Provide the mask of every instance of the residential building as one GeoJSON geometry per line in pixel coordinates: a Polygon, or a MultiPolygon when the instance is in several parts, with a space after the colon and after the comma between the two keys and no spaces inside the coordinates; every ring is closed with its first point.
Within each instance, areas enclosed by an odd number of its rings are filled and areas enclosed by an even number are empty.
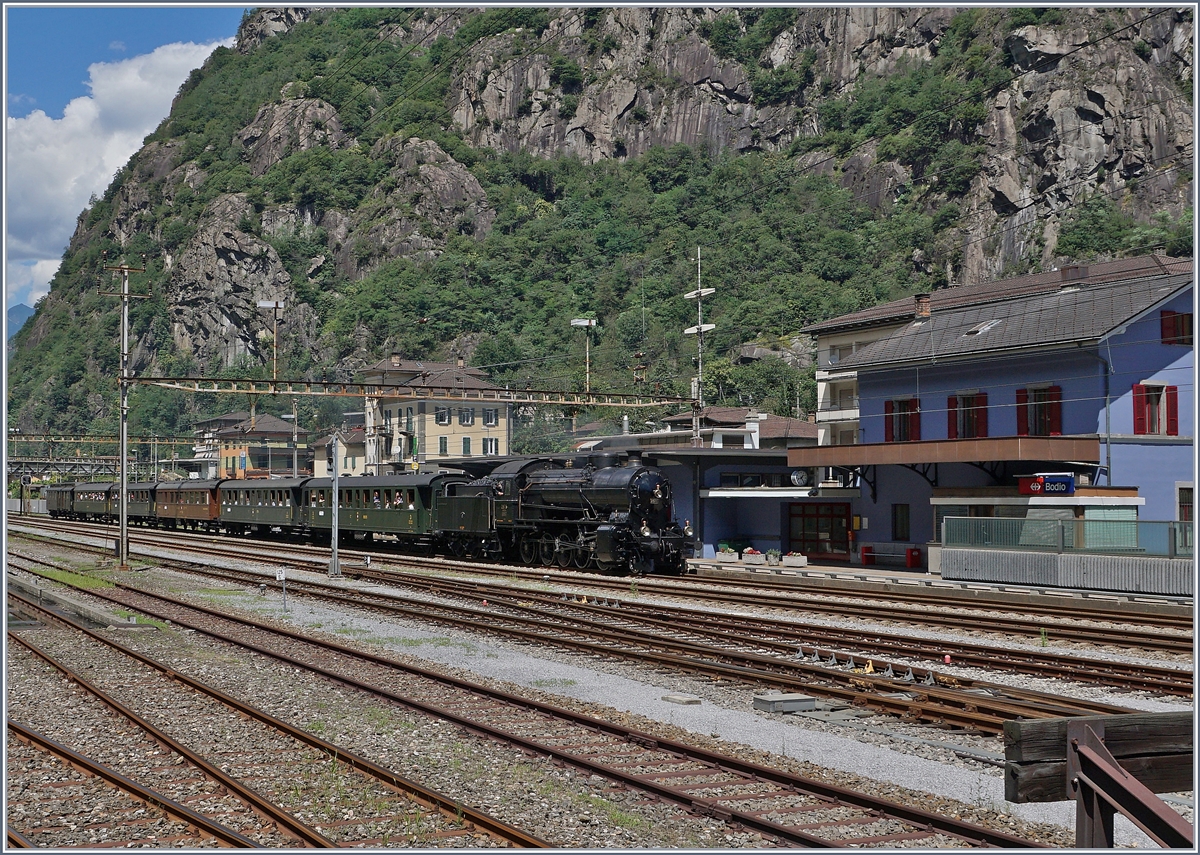
{"type": "MultiPolygon", "coordinates": [[[[255,416],[249,414],[246,419],[215,429],[219,455],[216,477],[236,479],[278,477],[306,474],[308,457],[307,431],[273,415],[264,414],[255,416]]],[[[230,421],[228,416],[210,420],[218,423],[230,421]]]]}
{"type": "Polygon", "coordinates": [[[816,445],[817,427],[807,420],[776,416],[745,407],[725,407],[713,406],[702,409],[699,415],[699,444],[696,440],[692,413],[684,413],[662,418],[662,429],[643,432],[630,432],[627,416],[624,433],[610,436],[591,436],[576,443],[577,450],[674,447],[686,446],[725,449],[779,449],[816,445]]]}
{"type": "Polygon", "coordinates": [[[313,475],[321,478],[330,477],[332,473],[328,463],[330,456],[330,446],[334,443],[339,477],[351,477],[370,474],[367,469],[367,434],[363,427],[350,427],[314,442],[313,475]]]}
{"type": "Polygon", "coordinates": [[[919,299],[909,304],[909,320],[837,363],[856,377],[858,446],[822,447],[788,451],[791,466],[840,472],[842,488],[821,491],[812,503],[798,503],[788,537],[808,550],[809,515],[818,518],[810,528],[831,533],[813,547],[820,557],[851,557],[857,545],[890,551],[936,544],[946,516],[1005,516],[1089,519],[1182,520],[1192,515],[1194,414],[1191,262],[1149,256],[1100,269],[1058,270],[1056,285],[1045,278],[994,284],[995,299],[980,300],[981,286],[972,286],[974,295],[943,297],[941,312],[919,299]],[[1059,495],[1034,494],[1031,478],[1049,475],[1059,495]]]}
{"type": "Polygon", "coordinates": [[[384,474],[450,458],[496,457],[507,456],[511,438],[511,405],[502,399],[503,388],[490,383],[482,370],[465,366],[461,358],[454,364],[405,359],[395,353],[363,372],[363,383],[379,387],[378,393],[368,396],[365,413],[365,466],[368,474],[384,474]]]}
{"type": "MultiPolygon", "coordinates": [[[[818,441],[820,445],[850,445],[862,441],[859,432],[859,394],[857,370],[847,361],[857,352],[905,327],[913,317],[913,299],[903,298],[807,326],[803,331],[817,336],[817,409],[818,441]]],[[[1030,274],[1005,280],[957,286],[939,290],[927,295],[920,310],[932,313],[1055,291],[1067,281],[1080,285],[1092,285],[1140,276],[1190,270],[1190,262],[1157,255],[1072,266],[1049,272],[1030,274]]],[[[823,473],[828,482],[832,473],[823,473]]]]}

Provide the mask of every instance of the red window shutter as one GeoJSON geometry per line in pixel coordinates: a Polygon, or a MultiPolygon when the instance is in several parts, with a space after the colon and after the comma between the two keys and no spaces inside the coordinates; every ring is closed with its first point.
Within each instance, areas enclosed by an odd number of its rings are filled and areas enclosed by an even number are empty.
{"type": "Polygon", "coordinates": [[[1018,436],[1024,436],[1028,435],[1028,389],[1016,389],[1016,432],[1018,436]]]}
{"type": "Polygon", "coordinates": [[[1167,435],[1176,436],[1179,434],[1178,403],[1178,397],[1177,386],[1165,386],[1166,431],[1167,435]]]}
{"type": "Polygon", "coordinates": [[[1047,399],[1046,404],[1048,412],[1049,430],[1051,436],[1062,436],[1062,396],[1061,387],[1053,386],[1047,389],[1047,399]]]}
{"type": "Polygon", "coordinates": [[[1132,388],[1133,394],[1133,431],[1135,435],[1143,435],[1147,433],[1148,424],[1147,420],[1146,391],[1144,386],[1140,384],[1134,384],[1132,388]]]}
{"type": "Polygon", "coordinates": [[[947,439],[958,439],[957,406],[958,400],[957,396],[949,396],[947,400],[947,439]]]}
{"type": "Polygon", "coordinates": [[[981,392],[975,396],[976,411],[975,409],[975,425],[977,438],[986,438],[988,435],[988,429],[987,418],[988,414],[987,405],[987,393],[981,392]]]}
{"type": "Polygon", "coordinates": [[[1177,313],[1172,310],[1162,310],[1160,315],[1161,337],[1162,343],[1167,344],[1171,344],[1176,342],[1178,338],[1177,319],[1176,321],[1177,313]]]}
{"type": "Polygon", "coordinates": [[[893,424],[894,402],[890,400],[884,402],[884,412],[885,416],[884,423],[884,442],[890,442],[894,441],[893,430],[893,424]]]}
{"type": "Polygon", "coordinates": [[[909,441],[918,441],[921,439],[920,430],[920,409],[919,400],[913,399],[910,404],[910,409],[908,414],[909,424],[909,441]]]}

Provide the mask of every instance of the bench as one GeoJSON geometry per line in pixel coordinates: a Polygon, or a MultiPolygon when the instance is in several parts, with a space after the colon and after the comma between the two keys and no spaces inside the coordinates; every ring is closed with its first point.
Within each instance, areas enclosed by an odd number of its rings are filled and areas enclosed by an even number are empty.
{"type": "MultiPolygon", "coordinates": [[[[874,559],[874,564],[885,564],[901,566],[907,566],[907,551],[911,548],[916,548],[909,544],[899,543],[880,543],[876,544],[864,544],[864,548],[871,548],[874,559]]],[[[864,560],[864,564],[869,563],[864,560]]]]}

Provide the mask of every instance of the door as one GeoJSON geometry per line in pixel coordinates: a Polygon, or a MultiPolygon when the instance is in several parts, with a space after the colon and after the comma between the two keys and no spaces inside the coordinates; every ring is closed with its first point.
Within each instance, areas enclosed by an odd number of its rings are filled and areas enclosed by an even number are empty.
{"type": "Polygon", "coordinates": [[[849,535],[851,524],[851,507],[849,503],[794,503],[789,506],[789,550],[803,553],[808,559],[819,559],[849,561],[852,556],[849,535]]]}

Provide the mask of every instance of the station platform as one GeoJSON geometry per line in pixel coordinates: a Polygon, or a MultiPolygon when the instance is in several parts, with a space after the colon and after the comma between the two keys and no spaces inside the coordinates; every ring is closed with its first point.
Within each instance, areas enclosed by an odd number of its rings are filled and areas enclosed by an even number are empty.
{"type": "Polygon", "coordinates": [[[749,565],[705,559],[689,559],[687,574],[699,578],[751,581],[784,587],[790,586],[822,589],[836,595],[859,596],[873,592],[887,593],[912,592],[924,589],[963,599],[965,605],[972,599],[1018,604],[1024,601],[1054,599],[1088,602],[1100,607],[1109,604],[1130,612],[1191,614],[1194,599],[1186,597],[1049,587],[973,581],[945,580],[937,572],[922,568],[913,569],[872,566],[845,562],[813,564],[803,567],[749,565]]]}

